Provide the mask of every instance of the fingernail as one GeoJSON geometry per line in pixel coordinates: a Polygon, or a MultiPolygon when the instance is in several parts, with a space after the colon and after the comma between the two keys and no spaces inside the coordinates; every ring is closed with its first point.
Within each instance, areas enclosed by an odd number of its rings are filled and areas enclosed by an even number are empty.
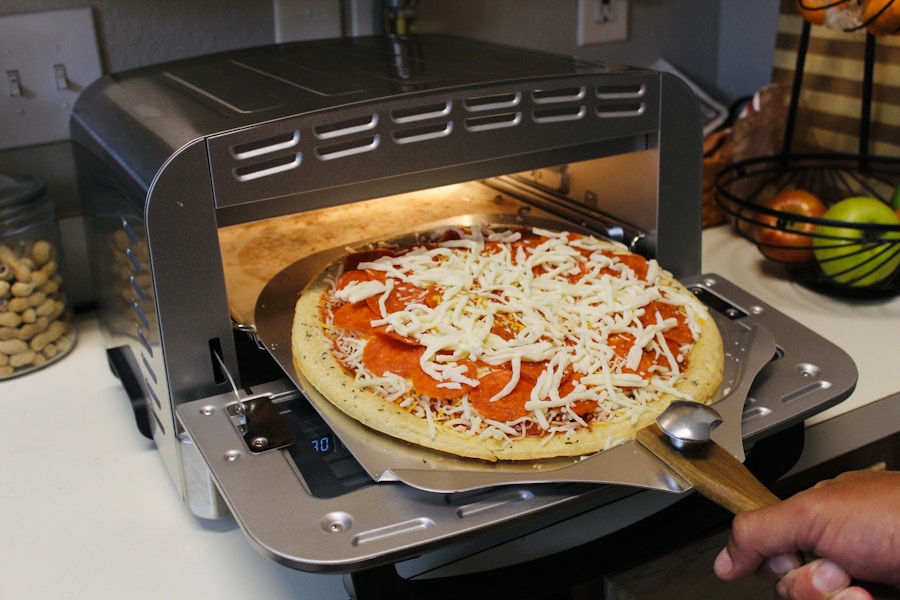
{"type": "Polygon", "coordinates": [[[833,593],[842,589],[848,586],[850,582],[849,576],[839,567],[830,561],[822,559],[815,569],[812,576],[813,585],[820,593],[833,593]]]}
{"type": "Polygon", "coordinates": [[[842,591],[833,596],[832,595],[832,600],[870,600],[871,596],[860,588],[854,587],[842,591]]]}
{"type": "Polygon", "coordinates": [[[782,577],[799,566],[793,557],[784,554],[782,555],[776,555],[768,560],[768,567],[770,571],[778,577],[782,577]]]}
{"type": "Polygon", "coordinates": [[[714,572],[719,576],[726,576],[733,570],[733,561],[726,547],[720,552],[717,556],[714,562],[714,572]]]}

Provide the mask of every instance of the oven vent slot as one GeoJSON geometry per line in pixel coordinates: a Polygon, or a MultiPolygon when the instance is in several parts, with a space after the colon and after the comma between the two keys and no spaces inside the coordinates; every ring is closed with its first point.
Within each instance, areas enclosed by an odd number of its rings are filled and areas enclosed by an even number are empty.
{"type": "Polygon", "coordinates": [[[492,110],[513,108],[517,106],[521,103],[522,95],[518,92],[510,92],[499,94],[467,98],[463,101],[463,105],[466,111],[471,112],[478,112],[492,110]]]}
{"type": "Polygon", "coordinates": [[[299,166],[302,161],[302,157],[301,153],[297,152],[262,162],[237,168],[233,171],[235,176],[238,181],[249,181],[290,170],[299,166]]]}
{"type": "Polygon", "coordinates": [[[153,406],[155,406],[154,414],[156,414],[156,410],[162,410],[162,403],[155,391],[154,386],[150,381],[150,380],[145,377],[144,380],[145,388],[148,392],[150,396],[153,401],[153,406]]]}
{"type": "Polygon", "coordinates": [[[142,344],[144,349],[146,353],[149,358],[153,358],[153,351],[149,341],[146,336],[143,329],[139,326],[137,329],[137,334],[138,338],[142,344]]]}
{"type": "Polygon", "coordinates": [[[300,138],[300,131],[294,131],[261,140],[234,146],[231,150],[232,155],[238,160],[244,160],[284,150],[295,147],[299,144],[300,138]]]}
{"type": "Polygon", "coordinates": [[[452,122],[444,122],[411,129],[394,131],[392,134],[393,141],[398,144],[404,144],[429,140],[445,137],[449,135],[452,131],[452,122]]]}
{"type": "Polygon", "coordinates": [[[452,101],[447,101],[442,103],[405,109],[397,109],[390,112],[391,119],[398,124],[403,124],[438,118],[448,117],[452,109],[452,101]]]}
{"type": "Polygon", "coordinates": [[[582,105],[574,105],[576,106],[544,108],[535,110],[532,115],[533,119],[536,123],[546,123],[578,120],[583,118],[586,114],[586,107],[582,105]]]}
{"type": "Polygon", "coordinates": [[[378,148],[380,143],[380,135],[374,135],[358,139],[334,144],[326,146],[317,147],[315,150],[316,157],[324,161],[336,159],[372,151],[378,148]]]}
{"type": "Polygon", "coordinates": [[[471,117],[464,120],[466,130],[474,132],[484,131],[516,126],[520,124],[522,120],[522,112],[511,112],[507,113],[477,117],[471,117]]]}
{"type": "Polygon", "coordinates": [[[365,116],[317,126],[313,127],[313,133],[318,139],[327,140],[354,135],[373,130],[378,124],[378,114],[373,114],[365,116]]]}
{"type": "MultiPolygon", "coordinates": [[[[133,376],[134,385],[139,386],[142,381],[144,391],[139,395],[146,403],[148,413],[152,415],[157,429],[165,435],[166,430],[158,413],[162,408],[162,403],[155,389],[161,383],[152,363],[155,355],[154,342],[158,342],[148,315],[154,310],[151,304],[153,298],[149,275],[149,260],[146,242],[137,233],[143,229],[135,229],[127,216],[119,216],[123,235],[114,235],[116,254],[113,259],[117,272],[122,272],[122,283],[130,287],[133,332],[131,336],[137,343],[127,348],[127,352],[132,356],[128,370],[133,376]],[[142,377],[138,378],[138,371],[142,372],[142,377]]],[[[142,427],[142,432],[149,437],[150,431],[142,427]]]]}
{"type": "Polygon", "coordinates": [[[597,116],[603,118],[628,117],[637,117],[645,114],[647,108],[645,103],[640,102],[638,103],[621,103],[597,106],[596,111],[597,116]]]}
{"type": "Polygon", "coordinates": [[[535,104],[546,104],[576,102],[584,100],[586,93],[585,87],[574,87],[575,88],[533,90],[532,94],[532,98],[535,104]]]}
{"type": "Polygon", "coordinates": [[[629,99],[636,99],[645,98],[647,91],[647,86],[644,84],[635,84],[631,85],[620,85],[597,87],[595,91],[597,97],[601,100],[611,100],[615,101],[629,99]]]}

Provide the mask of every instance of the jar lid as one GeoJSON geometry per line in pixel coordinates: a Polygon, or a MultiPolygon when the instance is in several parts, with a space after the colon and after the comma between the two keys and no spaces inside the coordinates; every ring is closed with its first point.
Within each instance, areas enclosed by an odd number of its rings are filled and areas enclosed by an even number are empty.
{"type": "Polygon", "coordinates": [[[43,195],[45,191],[45,183],[41,180],[27,176],[13,176],[0,174],[0,209],[21,205],[43,195]]]}

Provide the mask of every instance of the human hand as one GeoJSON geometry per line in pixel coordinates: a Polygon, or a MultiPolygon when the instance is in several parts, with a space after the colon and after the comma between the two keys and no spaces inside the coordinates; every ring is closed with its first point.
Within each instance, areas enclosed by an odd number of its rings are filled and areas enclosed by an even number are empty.
{"type": "Polygon", "coordinates": [[[859,599],[872,597],[864,589],[850,584],[853,578],[900,587],[900,472],[878,472],[860,471],[847,473],[817,485],[775,505],[736,516],[727,546],[716,559],[715,571],[721,579],[732,581],[755,572],[762,577],[778,581],[776,592],[783,598],[792,600],[859,599]],[[803,566],[802,552],[807,552],[822,558],[803,566]]]}

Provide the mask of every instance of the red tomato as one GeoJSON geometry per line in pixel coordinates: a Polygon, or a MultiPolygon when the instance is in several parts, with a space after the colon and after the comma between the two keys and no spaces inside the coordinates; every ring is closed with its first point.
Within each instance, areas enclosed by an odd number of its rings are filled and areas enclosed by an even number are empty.
{"type": "Polygon", "coordinates": [[[820,217],[827,211],[824,203],[811,193],[801,190],[787,190],[775,195],[764,206],[781,213],[777,216],[760,213],[756,215],[758,221],[753,230],[754,238],[760,250],[767,258],[781,263],[794,264],[810,262],[814,260],[811,235],[815,229],[815,223],[791,220],[791,214],[806,217],[820,217]]]}

